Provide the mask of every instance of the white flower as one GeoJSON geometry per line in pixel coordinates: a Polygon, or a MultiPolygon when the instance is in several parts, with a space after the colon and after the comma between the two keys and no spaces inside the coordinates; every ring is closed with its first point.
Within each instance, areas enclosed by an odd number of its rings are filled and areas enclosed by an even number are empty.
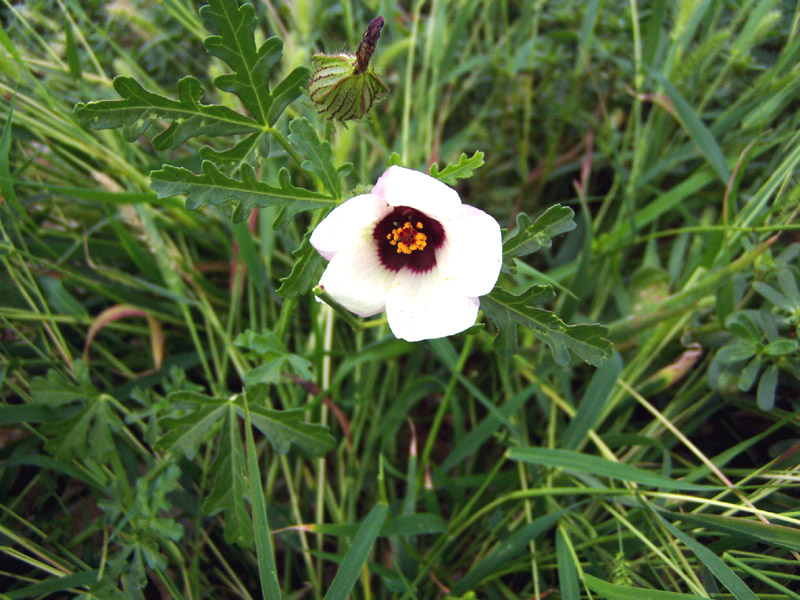
{"type": "Polygon", "coordinates": [[[333,210],[317,227],[311,235],[310,242],[322,256],[330,261],[320,281],[326,292],[341,305],[363,318],[386,310],[389,326],[396,337],[410,341],[443,337],[463,331],[475,323],[479,307],[478,297],[491,291],[498,278],[502,261],[502,243],[499,225],[493,217],[474,207],[462,204],[457,192],[441,182],[420,172],[393,165],[381,176],[370,193],[351,198],[333,210]]]}

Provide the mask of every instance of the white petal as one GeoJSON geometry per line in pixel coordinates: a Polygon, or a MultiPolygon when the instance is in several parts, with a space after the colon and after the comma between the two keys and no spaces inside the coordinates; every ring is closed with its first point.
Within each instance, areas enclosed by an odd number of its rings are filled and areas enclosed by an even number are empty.
{"type": "Polygon", "coordinates": [[[329,260],[338,252],[344,248],[372,235],[372,227],[391,210],[381,198],[372,194],[364,194],[352,198],[341,204],[331,211],[315,229],[311,235],[310,242],[321,255],[329,260]]]}
{"type": "Polygon", "coordinates": [[[489,293],[498,279],[502,262],[502,238],[499,224],[493,217],[481,210],[468,205],[462,205],[458,217],[454,220],[441,223],[445,228],[446,241],[436,254],[437,266],[445,278],[452,282],[458,291],[468,296],[479,296],[489,293]]]}
{"type": "Polygon", "coordinates": [[[380,262],[374,242],[371,237],[369,239],[341,250],[334,255],[320,279],[320,283],[331,297],[347,309],[363,317],[374,315],[384,310],[388,291],[396,273],[385,268],[380,262]]]}
{"type": "Polygon", "coordinates": [[[455,218],[461,205],[461,201],[456,191],[434,178],[420,172],[397,166],[392,166],[384,172],[372,189],[372,193],[379,196],[387,203],[392,206],[409,206],[439,220],[455,218]]]}
{"type": "Polygon", "coordinates": [[[472,326],[476,322],[479,306],[479,299],[461,294],[435,268],[427,273],[418,274],[406,269],[400,271],[392,283],[386,301],[386,310],[388,322],[393,333],[396,337],[410,341],[438,338],[456,334],[472,326]]]}

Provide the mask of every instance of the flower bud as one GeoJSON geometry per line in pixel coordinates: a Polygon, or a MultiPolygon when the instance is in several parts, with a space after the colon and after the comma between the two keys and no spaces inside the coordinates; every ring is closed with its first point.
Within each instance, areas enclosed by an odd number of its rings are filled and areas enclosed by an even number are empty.
{"type": "Polygon", "coordinates": [[[377,43],[384,21],[380,15],[370,22],[355,55],[348,53],[341,53],[333,55],[317,54],[312,57],[313,72],[308,87],[311,98],[321,112],[330,118],[341,121],[359,119],[368,113],[372,106],[384,98],[388,88],[368,65],[377,43]]]}

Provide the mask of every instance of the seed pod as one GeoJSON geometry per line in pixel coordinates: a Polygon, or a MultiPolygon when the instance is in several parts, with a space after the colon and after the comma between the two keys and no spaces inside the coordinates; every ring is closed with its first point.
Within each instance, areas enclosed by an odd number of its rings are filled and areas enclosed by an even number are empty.
{"type": "Polygon", "coordinates": [[[311,99],[322,113],[333,119],[342,121],[363,118],[375,103],[383,99],[389,89],[369,66],[369,62],[377,44],[384,21],[379,15],[369,23],[356,54],[342,53],[333,55],[317,54],[312,57],[313,72],[308,86],[311,99]]]}

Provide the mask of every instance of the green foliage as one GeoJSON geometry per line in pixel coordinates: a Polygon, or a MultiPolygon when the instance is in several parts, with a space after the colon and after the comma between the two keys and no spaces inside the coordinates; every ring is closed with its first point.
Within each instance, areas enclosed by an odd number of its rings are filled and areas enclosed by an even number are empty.
{"type": "Polygon", "coordinates": [[[287,103],[299,96],[299,89],[307,77],[307,71],[298,79],[296,70],[281,84],[270,95],[269,88],[270,73],[282,55],[283,41],[275,36],[268,39],[257,49],[254,34],[257,21],[253,6],[247,3],[240,6],[235,2],[220,0],[209,0],[209,4],[201,8],[200,13],[209,27],[217,31],[219,35],[206,37],[204,44],[209,53],[226,62],[234,72],[218,76],[214,81],[215,87],[236,94],[255,120],[262,125],[273,125],[287,103]],[[282,85],[290,90],[289,98],[282,98],[278,92],[282,85]],[[277,95],[278,103],[273,107],[277,95]]]}
{"type": "MultiPolygon", "coordinates": [[[[176,149],[193,137],[217,138],[237,134],[250,134],[224,151],[206,147],[200,151],[207,160],[201,166],[202,174],[198,176],[185,168],[166,165],[151,174],[151,187],[163,198],[185,193],[187,208],[194,210],[208,204],[217,205],[230,201],[234,203],[233,217],[235,221],[245,220],[253,208],[280,204],[293,213],[324,205],[325,196],[292,185],[287,171],[279,173],[279,187],[273,187],[258,181],[248,160],[267,158],[270,142],[265,132],[274,137],[280,135],[273,127],[287,106],[298,98],[308,78],[308,70],[302,66],[292,70],[270,93],[270,74],[282,55],[283,42],[277,37],[269,38],[257,49],[254,37],[256,19],[252,4],[239,5],[235,0],[213,0],[200,11],[207,24],[220,35],[208,36],[204,42],[208,52],[226,62],[233,71],[217,77],[213,82],[218,89],[235,94],[251,115],[245,116],[225,106],[199,103],[205,92],[198,79],[190,76],[179,80],[179,101],[174,101],[146,90],[131,77],[117,77],[113,85],[123,100],[80,103],[75,107],[75,115],[83,126],[98,129],[124,128],[125,138],[131,142],[142,135],[154,120],[167,120],[171,125],[152,140],[156,150],[176,149]],[[240,166],[240,180],[224,175],[212,161],[222,164],[234,163],[240,166]]],[[[323,180],[335,198],[339,195],[339,182],[336,176],[335,181],[323,180]]],[[[323,173],[333,166],[315,159],[307,163],[323,173]]],[[[316,150],[306,129],[303,150],[316,150]]],[[[331,162],[330,150],[323,158],[331,162]]]]}
{"type": "MultiPolygon", "coordinates": [[[[46,378],[34,378],[31,384],[31,394],[40,405],[60,408],[44,417],[45,424],[42,429],[48,437],[45,449],[60,460],[88,456],[99,463],[107,462],[117,452],[112,433],[122,430],[122,423],[112,403],[113,397],[100,393],[91,380],[89,371],[81,361],[75,361],[75,381],[64,376],[54,369],[50,370],[46,378]]],[[[30,407],[29,415],[19,415],[19,421],[33,420],[38,421],[43,419],[36,414],[36,405],[30,407]]]]}
{"type": "Polygon", "coordinates": [[[257,122],[224,106],[200,104],[200,100],[205,93],[200,82],[195,77],[183,77],[178,84],[179,101],[175,101],[145,90],[134,79],[127,77],[117,77],[114,81],[114,88],[123,100],[93,102],[86,104],[79,103],[74,110],[81,125],[95,129],[124,128],[125,139],[133,142],[144,133],[154,121],[162,119],[170,121],[170,126],[153,138],[153,144],[156,149],[162,150],[178,148],[190,138],[201,135],[215,137],[249,132],[260,127],[257,122]]]}
{"type": "Polygon", "coordinates": [[[242,164],[240,171],[242,179],[238,180],[225,175],[210,161],[203,161],[201,169],[202,173],[198,175],[184,168],[166,165],[160,170],[151,173],[151,186],[161,199],[183,193],[187,196],[186,206],[190,209],[197,209],[208,204],[217,205],[229,202],[233,203],[233,220],[237,222],[244,221],[255,207],[280,206],[291,214],[331,205],[333,201],[332,197],[292,185],[288,170],[282,169],[278,174],[278,185],[274,186],[258,181],[251,166],[246,163],[242,164]]]}
{"type": "Polygon", "coordinates": [[[281,279],[281,284],[277,291],[280,296],[288,299],[297,297],[306,294],[311,287],[317,283],[320,267],[324,261],[317,251],[310,245],[310,233],[303,238],[301,245],[291,254],[295,258],[290,274],[281,279]]]}
{"type": "Polygon", "coordinates": [[[506,235],[503,245],[504,256],[511,258],[527,255],[542,249],[549,249],[552,245],[552,238],[575,229],[575,224],[573,220],[574,213],[571,208],[555,205],[549,208],[532,222],[528,215],[523,212],[519,213],[516,218],[516,227],[506,235]]]}
{"type": "Polygon", "coordinates": [[[285,346],[274,333],[270,332],[259,334],[249,330],[239,335],[234,341],[234,344],[251,351],[250,357],[258,360],[261,364],[245,373],[242,378],[246,386],[253,386],[257,384],[277,384],[290,372],[308,381],[312,380],[311,363],[307,360],[295,354],[289,353],[285,346]]]}
{"type": "Polygon", "coordinates": [[[389,507],[378,503],[365,518],[354,537],[352,545],[344,557],[334,578],[323,599],[324,600],[346,600],[362,571],[371,550],[389,511],[389,507]]]}
{"type": "Polygon", "coordinates": [[[497,327],[498,333],[494,346],[498,353],[507,357],[518,353],[517,332],[518,325],[524,327],[532,331],[536,338],[548,345],[556,362],[560,365],[568,364],[570,351],[590,364],[598,365],[610,356],[612,345],[605,337],[608,329],[600,325],[592,324],[567,325],[553,313],[535,306],[553,297],[552,287],[544,285],[536,285],[517,296],[496,287],[489,295],[481,297],[481,308],[497,327]]]}
{"type": "MultiPolygon", "coordinates": [[[[157,448],[167,450],[177,456],[183,454],[188,458],[194,457],[212,426],[225,420],[230,421],[233,413],[243,416],[244,412],[243,395],[236,395],[231,398],[213,398],[195,392],[179,391],[168,395],[173,407],[188,410],[179,417],[164,418],[160,423],[166,433],[156,444],[157,448]]],[[[304,422],[302,410],[294,409],[279,411],[264,407],[269,390],[264,386],[256,386],[248,393],[252,423],[267,437],[276,451],[285,455],[293,444],[308,454],[314,456],[323,456],[336,444],[325,427],[304,422]]]]}
{"type": "MultiPolygon", "coordinates": [[[[494,342],[494,349],[503,356],[512,356],[519,352],[517,330],[521,326],[532,331],[536,338],[548,345],[557,364],[568,365],[570,351],[592,365],[598,365],[611,355],[611,343],[604,337],[608,330],[597,324],[584,324],[568,325],[552,312],[536,307],[553,299],[555,294],[551,286],[537,284],[516,295],[497,287],[489,294],[481,298],[481,307],[485,313],[496,325],[498,334],[494,342]]],[[[552,246],[552,237],[574,230],[573,212],[570,208],[554,205],[532,222],[526,213],[518,213],[516,220],[516,228],[505,235],[503,246],[504,258],[511,259],[527,255],[552,246]]]]}
{"type": "Polygon", "coordinates": [[[168,567],[168,561],[162,550],[181,540],[184,534],[183,526],[167,515],[174,507],[166,496],[179,487],[180,470],[175,465],[170,465],[150,483],[143,478],[136,480],[135,490],[129,490],[121,483],[119,489],[113,489],[107,498],[99,503],[105,518],[114,526],[115,540],[122,549],[110,563],[105,583],[100,588],[109,593],[109,584],[123,573],[126,583],[134,588],[142,587],[146,584],[147,568],[162,572],[168,567]]]}
{"type": "Polygon", "coordinates": [[[238,425],[236,410],[230,405],[221,410],[223,414],[220,435],[216,444],[216,455],[209,469],[216,474],[213,486],[203,502],[202,509],[205,513],[212,515],[220,511],[224,512],[225,538],[228,543],[237,543],[245,547],[251,546],[253,539],[253,532],[246,506],[242,500],[249,495],[246,482],[244,449],[238,425]]]}
{"type": "Polygon", "coordinates": [[[289,140],[306,159],[301,166],[304,170],[316,174],[327,192],[337,199],[341,196],[340,177],[341,168],[338,170],[334,168],[330,143],[326,140],[321,142],[316,133],[307,119],[303,118],[297,118],[290,122],[289,127],[290,133],[289,140]]]}
{"type": "Polygon", "coordinates": [[[187,3],[132,0],[125,3],[5,3],[0,42],[0,182],[0,596],[11,598],[75,597],[85,599],[280,597],[376,599],[678,598],[800,598],[793,571],[800,540],[792,483],[800,425],[798,197],[800,39],[794,5],[776,2],[482,2],[475,0],[380,5],[385,24],[373,63],[390,90],[338,60],[343,88],[318,79],[336,116],[356,114],[383,95],[367,117],[340,123],[320,115],[306,84],[314,53],[355,47],[365,24],[376,18],[372,3],[262,3],[215,0],[200,14],[187,3]],[[389,165],[429,171],[504,225],[504,269],[495,291],[481,299],[487,323],[459,336],[412,344],[393,337],[384,317],[344,318],[309,294],[325,263],[307,241],[313,226],[341,201],[367,191],[389,165]],[[152,317],[159,329],[134,319],[109,322],[85,349],[86,339],[104,310],[122,303],[152,317]],[[152,365],[152,347],[162,349],[163,364],[152,365]]]}
{"type": "Polygon", "coordinates": [[[456,185],[458,179],[464,179],[472,177],[473,172],[484,165],[484,153],[480,151],[476,151],[472,157],[467,157],[466,153],[461,153],[458,163],[447,165],[443,170],[439,171],[438,163],[431,163],[429,171],[430,175],[451,186],[456,185]]]}
{"type": "Polygon", "coordinates": [[[800,249],[800,245],[793,244],[776,258],[774,276],[777,281],[776,287],[763,281],[754,281],[752,287],[766,302],[759,310],[744,309],[731,314],[725,319],[725,326],[730,338],[716,353],[709,367],[710,384],[715,388],[728,393],[735,391],[748,392],[758,380],[756,403],[761,410],[768,411],[774,408],[781,369],[800,381],[800,346],[796,338],[800,316],[800,293],[791,263],[800,249]]]}

